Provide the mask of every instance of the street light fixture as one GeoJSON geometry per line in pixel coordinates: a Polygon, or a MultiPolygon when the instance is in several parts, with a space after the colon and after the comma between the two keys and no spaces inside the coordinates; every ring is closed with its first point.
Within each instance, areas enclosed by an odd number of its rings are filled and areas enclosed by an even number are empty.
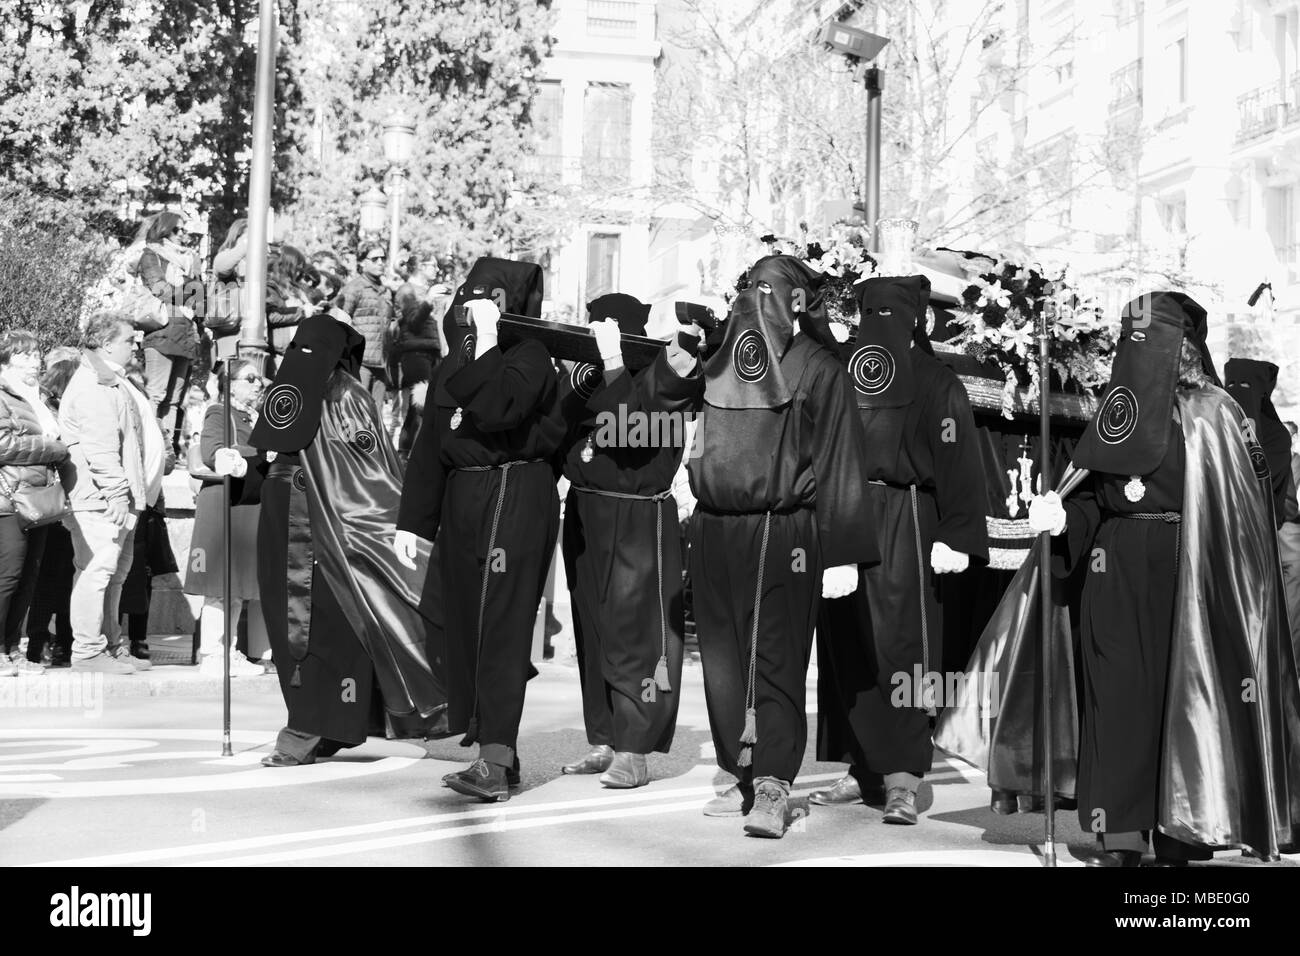
{"type": "Polygon", "coordinates": [[[881,71],[871,64],[891,40],[861,29],[831,20],[824,23],[818,39],[827,49],[843,54],[856,69],[855,78],[865,83],[868,94],[865,170],[862,203],[865,225],[871,236],[871,248],[878,248],[877,221],[880,217],[879,187],[881,148],[881,71]]]}
{"type": "Polygon", "coordinates": [[[399,234],[400,212],[406,177],[406,165],[414,155],[415,141],[415,119],[402,110],[395,110],[384,122],[382,128],[382,146],[385,159],[390,164],[392,179],[392,200],[389,242],[389,271],[396,274],[399,252],[399,234]]]}
{"type": "Polygon", "coordinates": [[[387,219],[388,198],[384,192],[373,186],[360,196],[360,230],[363,235],[382,233],[387,219]]]}

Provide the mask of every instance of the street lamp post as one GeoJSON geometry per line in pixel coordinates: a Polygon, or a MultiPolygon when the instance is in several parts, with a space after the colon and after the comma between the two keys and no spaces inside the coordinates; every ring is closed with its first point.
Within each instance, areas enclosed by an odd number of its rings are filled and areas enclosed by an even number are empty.
{"type": "Polygon", "coordinates": [[[415,120],[404,112],[398,109],[384,121],[382,139],[384,157],[390,166],[392,181],[391,216],[389,234],[389,272],[396,275],[400,243],[399,239],[400,213],[407,171],[406,166],[414,153],[415,129],[415,120]]]}
{"type": "Polygon", "coordinates": [[[868,98],[866,132],[866,151],[863,202],[865,223],[872,236],[872,248],[879,248],[880,238],[878,227],[880,212],[881,119],[881,74],[879,68],[872,66],[865,71],[865,82],[868,98]]]}
{"type": "Polygon", "coordinates": [[[359,227],[362,235],[376,235],[383,232],[387,219],[388,196],[377,188],[373,186],[360,196],[360,204],[359,227]]]}
{"type": "Polygon", "coordinates": [[[888,38],[833,20],[828,20],[822,27],[818,40],[829,50],[843,54],[855,68],[855,79],[865,81],[868,97],[864,180],[861,201],[865,226],[871,237],[871,248],[878,248],[877,221],[880,217],[879,189],[881,146],[881,72],[872,63],[889,42],[888,38]]]}

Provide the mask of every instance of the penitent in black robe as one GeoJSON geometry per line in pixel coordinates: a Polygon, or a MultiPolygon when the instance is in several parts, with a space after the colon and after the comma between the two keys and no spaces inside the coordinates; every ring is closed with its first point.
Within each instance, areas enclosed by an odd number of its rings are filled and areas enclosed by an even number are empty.
{"type": "Polygon", "coordinates": [[[868,473],[867,497],[881,552],[880,564],[859,569],[860,587],[848,597],[822,603],[818,632],[818,759],[850,763],[855,773],[873,783],[886,773],[905,772],[923,776],[931,767],[930,705],[943,705],[941,669],[943,660],[944,600],[929,559],[935,541],[970,556],[974,567],[987,562],[986,491],[972,411],[964,388],[951,370],[917,347],[909,350],[915,384],[915,400],[900,408],[861,408],[868,473]]]}
{"type": "Polygon", "coordinates": [[[1173,630],[1181,522],[1131,516],[1165,514],[1182,516],[1185,479],[1185,450],[1181,427],[1170,420],[1168,450],[1156,470],[1140,478],[1146,490],[1137,503],[1124,493],[1131,477],[1093,472],[1088,482],[1065,502],[1068,516],[1066,531],[1055,543],[1061,559],[1055,571],[1063,577],[1086,565],[1082,602],[1080,658],[1083,690],[1078,775],[1079,818],[1084,828],[1116,833],[1151,829],[1155,826],[1163,716],[1173,630]]]}
{"type": "Polygon", "coordinates": [[[430,668],[425,640],[432,624],[419,610],[420,588],[430,555],[422,549],[414,572],[399,565],[389,548],[400,494],[401,469],[371,399],[353,376],[340,368],[329,380],[315,438],[298,453],[282,453],[271,463],[261,489],[262,510],[258,530],[259,582],[270,643],[288,712],[287,726],[297,733],[348,746],[362,743],[370,731],[397,736],[433,736],[440,732],[445,696],[440,675],[430,668]],[[382,724],[375,726],[382,706],[382,724]]]}
{"type": "Polygon", "coordinates": [[[571,483],[565,510],[563,549],[574,611],[574,626],[583,696],[584,717],[589,743],[632,753],[667,752],[672,742],[680,696],[684,623],[681,539],[672,482],[685,449],[686,423],[699,404],[703,383],[700,373],[682,378],[669,365],[666,351],[649,367],[634,374],[623,370],[606,377],[592,366],[575,366],[562,381],[562,408],[570,425],[563,468],[571,483]],[[655,682],[656,672],[664,679],[664,687],[655,682]]]}
{"type": "Polygon", "coordinates": [[[866,480],[859,421],[849,380],[835,355],[805,334],[794,338],[778,365],[792,398],[775,408],[720,408],[705,402],[696,442],[703,454],[687,465],[698,504],[691,526],[690,570],[711,727],[719,766],[740,778],[772,777],[793,782],[803,759],[807,734],[805,685],[824,568],[877,561],[876,533],[864,491],[866,480]],[[758,613],[755,683],[756,735],[750,767],[741,765],[752,634],[758,613]]]}
{"type": "Polygon", "coordinates": [[[408,464],[397,528],[439,543],[440,581],[430,578],[424,589],[441,588],[444,607],[450,732],[466,732],[465,746],[479,741],[481,758],[506,767],[513,766],[527,680],[535,674],[530,662],[532,630],[558,534],[559,506],[552,459],[564,435],[555,370],[545,346],[530,339],[503,350],[497,346],[464,365],[445,361],[408,464]]]}

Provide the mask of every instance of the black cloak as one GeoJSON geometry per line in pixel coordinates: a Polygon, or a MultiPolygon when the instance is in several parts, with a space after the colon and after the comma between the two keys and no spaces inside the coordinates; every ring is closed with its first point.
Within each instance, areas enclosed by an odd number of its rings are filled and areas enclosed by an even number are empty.
{"type": "Polygon", "coordinates": [[[391,549],[402,486],[401,467],[373,400],[354,376],[364,350],[364,339],[356,330],[324,315],[301,322],[268,394],[267,405],[249,440],[255,447],[300,457],[301,471],[293,480],[306,494],[308,528],[299,528],[290,513],[289,600],[291,622],[289,644],[294,659],[301,662],[312,650],[310,594],[317,569],[347,623],[371,660],[387,713],[392,716],[430,718],[447,705],[441,680],[431,669],[425,643],[429,622],[418,610],[429,559],[427,545],[420,551],[415,571],[400,565],[391,549]],[[294,559],[296,543],[310,550],[306,562],[294,559]]]}

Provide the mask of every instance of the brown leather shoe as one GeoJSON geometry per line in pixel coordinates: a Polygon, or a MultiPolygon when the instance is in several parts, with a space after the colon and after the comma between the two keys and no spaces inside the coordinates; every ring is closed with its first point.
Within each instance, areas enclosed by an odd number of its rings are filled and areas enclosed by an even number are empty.
{"type": "Polygon", "coordinates": [[[1140,866],[1141,852],[1134,850],[1120,850],[1103,851],[1099,855],[1086,859],[1086,866],[1093,867],[1116,868],[1135,868],[1140,866]]]}
{"type": "Polygon", "coordinates": [[[647,785],[650,781],[646,755],[627,752],[615,752],[610,768],[598,778],[604,787],[614,789],[632,789],[647,785]]]}
{"type": "Polygon", "coordinates": [[[916,799],[916,792],[902,787],[889,788],[887,796],[887,803],[882,821],[888,824],[905,825],[913,825],[917,824],[916,799]]]}
{"type": "Polygon", "coordinates": [[[847,774],[828,788],[815,790],[809,794],[809,801],[814,804],[830,806],[862,803],[862,792],[857,779],[850,774],[847,774]]]}
{"type": "Polygon", "coordinates": [[[609,769],[614,759],[614,752],[612,747],[608,745],[595,745],[588,754],[579,760],[563,766],[561,771],[565,774],[594,774],[603,773],[609,769]]]}

